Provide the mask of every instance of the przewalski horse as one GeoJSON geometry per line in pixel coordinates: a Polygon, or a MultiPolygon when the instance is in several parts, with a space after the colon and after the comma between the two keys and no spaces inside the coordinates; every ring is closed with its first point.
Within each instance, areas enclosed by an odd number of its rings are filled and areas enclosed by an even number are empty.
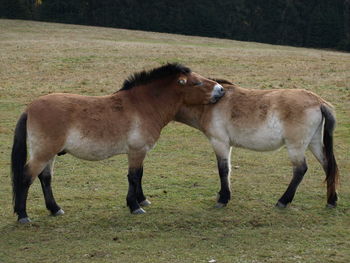
{"type": "Polygon", "coordinates": [[[188,68],[176,63],[165,65],[155,69],[134,74],[125,81],[122,88],[112,95],[96,97],[57,93],[44,96],[35,100],[29,105],[21,116],[16,126],[12,154],[12,172],[14,211],[18,216],[18,221],[22,223],[30,222],[26,210],[26,203],[29,187],[38,175],[41,183],[47,209],[54,215],[59,215],[64,213],[55,201],[51,187],[51,180],[55,156],[60,154],[69,153],[79,158],[87,160],[102,160],[118,154],[127,154],[129,166],[128,173],[129,188],[126,200],[131,212],[135,214],[140,214],[146,212],[139,206],[146,206],[150,203],[143,194],[141,183],[143,172],[143,161],[147,152],[154,146],[160,135],[162,128],[174,119],[176,113],[181,106],[214,103],[224,95],[223,87],[215,81],[207,79],[193,72],[188,68]],[[27,141],[30,157],[27,163],[27,141]]]}
{"type": "Polygon", "coordinates": [[[300,89],[279,89],[267,90],[245,89],[224,80],[215,80],[224,86],[226,94],[216,105],[183,106],[176,116],[175,120],[186,124],[200,130],[207,136],[213,147],[217,158],[221,187],[216,207],[223,207],[229,202],[231,195],[229,178],[230,174],[230,158],[232,146],[245,148],[257,151],[267,151],[276,150],[285,144],[293,167],[293,177],[286,191],[278,201],[276,207],[285,208],[292,201],[298,186],[307,170],[307,164],[305,158],[305,152],[308,147],[316,158],[321,164],[326,174],[327,190],[327,207],[335,207],[337,202],[336,186],[338,182],[338,170],[333,151],[333,132],[335,125],[335,116],[330,104],[317,95],[309,91],[300,89]]]}

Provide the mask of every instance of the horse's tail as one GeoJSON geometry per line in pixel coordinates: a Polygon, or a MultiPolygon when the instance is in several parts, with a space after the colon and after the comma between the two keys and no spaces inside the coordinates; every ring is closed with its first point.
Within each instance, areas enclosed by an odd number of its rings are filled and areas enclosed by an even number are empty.
{"type": "Polygon", "coordinates": [[[334,156],[333,145],[333,133],[335,126],[336,120],[333,112],[331,108],[326,104],[322,104],[320,108],[323,116],[325,120],[324,124],[323,141],[324,147],[324,151],[327,163],[325,170],[326,170],[326,177],[325,181],[327,182],[327,191],[328,201],[333,201],[327,203],[331,205],[335,205],[337,200],[336,187],[339,182],[339,176],[338,167],[334,156]]]}
{"type": "Polygon", "coordinates": [[[14,212],[17,212],[18,205],[16,201],[16,198],[21,191],[25,175],[24,172],[25,166],[27,159],[27,114],[23,113],[20,117],[18,121],[15,129],[13,147],[12,146],[11,163],[12,180],[13,194],[14,212]]]}

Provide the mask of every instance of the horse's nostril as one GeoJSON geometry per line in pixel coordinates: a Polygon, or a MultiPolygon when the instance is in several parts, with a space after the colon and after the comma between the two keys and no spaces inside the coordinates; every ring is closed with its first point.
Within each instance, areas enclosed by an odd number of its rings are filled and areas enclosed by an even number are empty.
{"type": "Polygon", "coordinates": [[[225,92],[224,88],[219,84],[217,84],[217,91],[219,95],[223,95],[225,92]]]}
{"type": "Polygon", "coordinates": [[[212,97],[211,102],[214,103],[218,101],[223,95],[224,97],[225,91],[221,84],[216,84],[214,87],[212,94],[212,97]]]}

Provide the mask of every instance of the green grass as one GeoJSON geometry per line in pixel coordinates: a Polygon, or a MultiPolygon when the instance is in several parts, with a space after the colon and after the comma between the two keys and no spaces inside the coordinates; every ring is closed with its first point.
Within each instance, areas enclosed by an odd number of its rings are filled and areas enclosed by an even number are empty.
{"type": "Polygon", "coordinates": [[[104,28],[10,20],[0,20],[0,158],[0,263],[42,262],[207,262],[214,259],[218,262],[256,263],[261,262],[350,262],[350,54],[332,51],[287,47],[227,40],[104,28]],[[224,209],[213,209],[219,185],[214,154],[205,137],[199,132],[181,124],[171,123],[164,129],[156,147],[148,155],[145,162],[144,191],[153,203],[142,216],[131,216],[125,204],[127,161],[125,156],[117,156],[101,162],[86,162],[67,155],[57,158],[53,186],[56,199],[67,214],[56,218],[49,216],[45,208],[39,182],[35,181],[29,192],[28,212],[33,220],[32,224],[18,225],[12,211],[9,161],[15,123],[26,104],[41,95],[54,92],[67,92],[91,95],[106,95],[119,89],[124,79],[133,72],[158,66],[168,61],[183,62],[201,75],[229,79],[245,87],[260,88],[304,88],[316,92],[336,107],[338,123],[335,133],[335,151],[341,173],[340,200],[337,209],[326,209],[324,177],[322,169],[308,152],[309,169],[291,206],[283,211],[275,209],[274,204],[286,188],[291,178],[291,169],[285,149],[269,153],[258,153],[240,149],[233,149],[232,165],[240,167],[233,169],[231,179],[233,194],[230,204],[224,209]]]}

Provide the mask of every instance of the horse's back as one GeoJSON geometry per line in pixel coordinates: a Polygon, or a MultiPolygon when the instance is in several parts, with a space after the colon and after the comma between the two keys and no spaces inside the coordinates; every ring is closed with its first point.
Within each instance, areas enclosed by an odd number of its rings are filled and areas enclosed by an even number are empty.
{"type": "Polygon", "coordinates": [[[78,122],[84,115],[92,117],[90,114],[95,103],[91,103],[95,100],[91,97],[72,94],[55,93],[47,95],[38,98],[28,105],[26,111],[28,115],[28,131],[36,133],[41,133],[45,134],[45,137],[50,137],[50,139],[62,137],[66,135],[69,129],[70,129],[75,125],[79,125],[78,122]]]}
{"type": "MultiPolygon", "coordinates": [[[[120,121],[123,119],[127,120],[126,112],[120,105],[114,102],[111,96],[86,96],[74,94],[56,93],[43,96],[35,100],[27,107],[26,111],[33,121],[40,123],[45,126],[57,126],[58,129],[81,128],[89,128],[93,130],[103,130],[110,126],[114,119],[116,118],[120,121]]],[[[131,113],[129,110],[128,112],[129,116],[131,113]]]]}

